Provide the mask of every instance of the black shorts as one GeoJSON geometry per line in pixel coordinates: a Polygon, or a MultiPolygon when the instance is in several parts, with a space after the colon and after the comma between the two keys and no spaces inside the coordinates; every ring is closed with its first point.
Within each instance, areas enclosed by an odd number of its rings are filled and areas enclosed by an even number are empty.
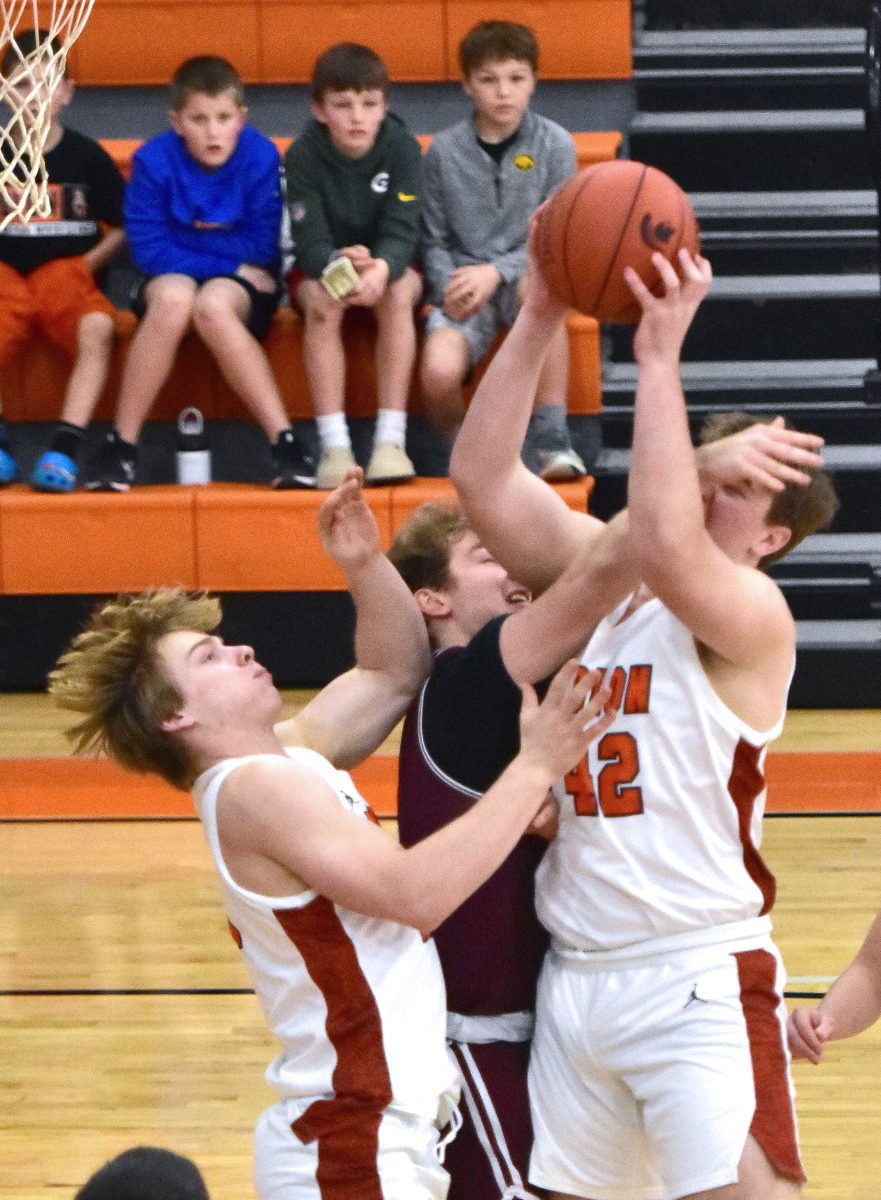
{"type": "MultiPolygon", "coordinates": [[[[250,309],[245,325],[248,330],[258,341],[262,341],[268,331],[281,297],[281,288],[277,286],[272,292],[261,291],[244,278],[234,275],[224,275],[211,278],[228,278],[240,285],[248,294],[250,301],[250,309]]],[[[147,286],[155,276],[141,276],[132,289],[131,308],[139,319],[143,317],[146,311],[145,290],[147,286]]],[[[209,280],[199,281],[200,287],[209,280]]]]}

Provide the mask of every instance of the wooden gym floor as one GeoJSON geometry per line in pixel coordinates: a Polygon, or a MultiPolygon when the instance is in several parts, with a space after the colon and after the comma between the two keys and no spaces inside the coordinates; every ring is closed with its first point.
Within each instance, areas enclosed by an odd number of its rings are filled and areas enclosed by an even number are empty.
{"type": "MultiPolygon", "coordinates": [[[[207,851],[186,797],[140,790],[129,778],[71,773],[60,731],[62,720],[44,697],[1,695],[0,700],[0,1106],[0,1193],[7,1200],[66,1200],[97,1166],[131,1144],[156,1143],[194,1157],[206,1177],[212,1200],[244,1200],[253,1194],[250,1174],[251,1132],[257,1115],[273,1098],[261,1076],[274,1050],[226,927],[207,851]]],[[[792,712],[768,762],[774,812],[766,821],[764,852],[780,883],[774,927],[790,973],[790,997],[816,997],[851,958],[881,901],[881,712],[792,712]]],[[[860,1038],[831,1046],[822,1065],[795,1064],[803,1155],[810,1178],[805,1200],[879,1200],[881,1190],[881,1024],[860,1038]]],[[[378,809],[389,811],[390,760],[379,758],[360,781],[378,809]]],[[[303,694],[288,694],[292,710],[303,694]]]]}

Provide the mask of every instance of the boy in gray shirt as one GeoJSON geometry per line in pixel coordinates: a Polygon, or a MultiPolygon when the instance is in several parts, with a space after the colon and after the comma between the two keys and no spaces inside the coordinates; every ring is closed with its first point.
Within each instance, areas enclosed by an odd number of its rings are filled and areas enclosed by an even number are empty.
{"type": "MultiPolygon", "coordinates": [[[[528,109],[535,85],[539,49],[532,29],[507,21],[484,21],[473,28],[458,46],[464,89],[475,105],[473,114],[435,136],[425,157],[422,254],[428,300],[432,303],[419,370],[424,412],[449,449],[463,417],[462,384],[486,355],[500,329],[512,325],[525,284],[527,227],[533,213],[576,169],[576,155],[571,135],[560,126],[528,109]]],[[[549,480],[571,479],[586,474],[584,463],[571,446],[567,425],[568,339],[562,327],[549,354],[539,384],[523,456],[532,470],[549,480]]]]}

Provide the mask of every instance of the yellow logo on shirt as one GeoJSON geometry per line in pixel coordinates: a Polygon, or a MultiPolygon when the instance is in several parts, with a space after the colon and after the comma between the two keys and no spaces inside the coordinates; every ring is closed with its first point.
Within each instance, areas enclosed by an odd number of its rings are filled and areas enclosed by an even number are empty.
{"type": "Polygon", "coordinates": [[[535,160],[530,154],[523,153],[517,155],[513,160],[514,165],[518,170],[527,171],[534,169],[535,165],[535,160]]]}
{"type": "Polygon", "coordinates": [[[417,199],[416,194],[409,194],[401,192],[398,192],[397,195],[398,200],[404,203],[411,202],[417,199]]]}

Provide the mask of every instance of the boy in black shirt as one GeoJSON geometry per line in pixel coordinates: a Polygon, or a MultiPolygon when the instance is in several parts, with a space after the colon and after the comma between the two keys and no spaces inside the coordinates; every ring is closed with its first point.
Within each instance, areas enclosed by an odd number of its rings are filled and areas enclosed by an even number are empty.
{"type": "MultiPolygon", "coordinates": [[[[39,457],[30,477],[31,486],[41,491],[61,493],[73,491],[78,477],[77,455],[88,425],[106,382],[115,340],[115,308],[97,286],[95,277],[119,251],[123,243],[122,219],[123,179],[109,155],[95,141],[61,125],[60,114],[73,96],[74,84],[65,76],[50,100],[51,124],[43,156],[49,181],[50,213],[46,218],[32,218],[27,224],[12,221],[0,233],[0,365],[10,361],[26,344],[36,326],[69,354],[73,364],[62,406],[61,417],[47,450],[39,457]]],[[[12,483],[19,475],[0,419],[0,484],[12,483]]],[[[9,48],[0,67],[14,92],[21,57],[9,48]]],[[[17,38],[20,54],[32,54],[47,35],[28,31],[17,38]]],[[[23,75],[21,89],[31,90],[34,81],[23,75]]]]}

